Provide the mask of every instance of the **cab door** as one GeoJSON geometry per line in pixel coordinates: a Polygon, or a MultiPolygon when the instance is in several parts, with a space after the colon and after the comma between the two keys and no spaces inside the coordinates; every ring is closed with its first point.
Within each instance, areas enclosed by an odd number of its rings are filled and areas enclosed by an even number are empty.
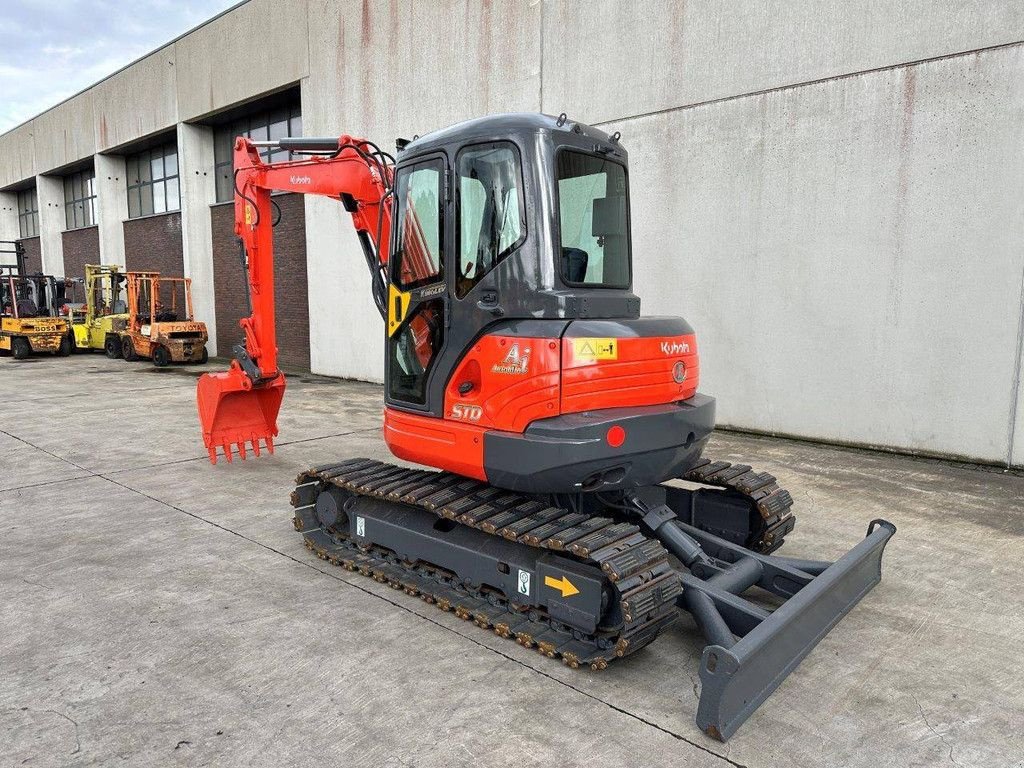
{"type": "Polygon", "coordinates": [[[430,403],[430,382],[445,343],[449,296],[446,284],[446,254],[447,162],[441,154],[427,157],[398,169],[395,183],[395,224],[393,229],[387,325],[386,401],[390,405],[416,410],[441,412],[444,403],[430,403]]]}

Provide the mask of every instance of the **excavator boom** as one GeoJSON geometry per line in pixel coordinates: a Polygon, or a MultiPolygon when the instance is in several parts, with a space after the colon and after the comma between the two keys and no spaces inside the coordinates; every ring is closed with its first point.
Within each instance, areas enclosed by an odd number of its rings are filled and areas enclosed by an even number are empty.
{"type": "Polygon", "coordinates": [[[391,227],[391,212],[387,203],[393,180],[393,159],[368,140],[344,135],[336,139],[308,138],[286,138],[271,142],[256,142],[239,137],[234,146],[235,232],[239,240],[249,313],[239,321],[245,339],[233,349],[235,357],[228,372],[202,375],[198,383],[197,402],[204,440],[211,462],[216,463],[218,446],[230,462],[233,447],[244,460],[248,447],[259,457],[262,445],[273,453],[273,439],[278,434],[277,417],[285,389],[285,375],[278,369],[275,318],[272,191],[291,191],[340,199],[351,216],[369,265],[375,302],[383,314],[386,300],[384,272],[391,227]],[[259,149],[270,145],[300,154],[300,159],[270,164],[262,160],[259,149]]]}

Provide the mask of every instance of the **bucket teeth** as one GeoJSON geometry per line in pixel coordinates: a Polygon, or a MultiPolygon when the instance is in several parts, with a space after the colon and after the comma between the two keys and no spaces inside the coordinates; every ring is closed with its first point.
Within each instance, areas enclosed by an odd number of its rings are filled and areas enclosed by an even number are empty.
{"type": "MultiPolygon", "coordinates": [[[[254,435],[247,438],[243,438],[234,442],[224,441],[219,444],[220,453],[229,463],[233,462],[235,453],[243,460],[247,460],[250,450],[255,458],[261,457],[264,449],[270,454],[274,453],[273,439],[269,436],[261,438],[254,435]],[[262,439],[263,445],[260,445],[262,439]]],[[[218,445],[214,444],[207,447],[208,456],[211,464],[218,464],[218,445]]]]}

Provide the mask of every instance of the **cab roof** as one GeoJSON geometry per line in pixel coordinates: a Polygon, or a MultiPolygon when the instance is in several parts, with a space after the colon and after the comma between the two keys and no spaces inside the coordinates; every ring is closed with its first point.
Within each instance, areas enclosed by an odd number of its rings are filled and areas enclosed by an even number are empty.
{"type": "Polygon", "coordinates": [[[417,153],[451,144],[461,144],[472,139],[502,139],[517,134],[533,134],[543,131],[573,133],[605,143],[613,143],[612,136],[598,129],[563,116],[553,116],[541,113],[518,112],[492,115],[471,119],[428,133],[409,142],[401,151],[417,153]]]}

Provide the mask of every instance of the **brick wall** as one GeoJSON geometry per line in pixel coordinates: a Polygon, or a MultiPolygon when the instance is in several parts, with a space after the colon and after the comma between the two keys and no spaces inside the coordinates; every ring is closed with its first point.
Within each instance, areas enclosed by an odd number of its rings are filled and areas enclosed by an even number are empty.
{"type": "Polygon", "coordinates": [[[26,273],[30,274],[42,272],[42,265],[41,254],[40,239],[37,235],[36,237],[19,239],[19,242],[24,246],[25,256],[26,273]]]}
{"type": "Polygon", "coordinates": [[[62,233],[64,272],[64,277],[84,278],[84,264],[100,264],[98,227],[93,226],[85,228],[69,230],[62,233]]]}
{"type": "MultiPolygon", "coordinates": [[[[272,197],[281,209],[281,219],[274,231],[275,267],[274,271],[279,363],[285,369],[309,370],[309,336],[304,207],[302,195],[285,194],[272,197]]],[[[243,276],[238,254],[238,247],[234,232],[234,208],[232,204],[222,204],[211,208],[218,351],[221,356],[229,356],[233,346],[242,339],[238,321],[246,312],[243,276]]]]}
{"type": "Polygon", "coordinates": [[[126,220],[123,224],[126,262],[126,268],[131,271],[156,271],[171,277],[183,276],[184,270],[180,212],[164,214],[126,220]]]}

